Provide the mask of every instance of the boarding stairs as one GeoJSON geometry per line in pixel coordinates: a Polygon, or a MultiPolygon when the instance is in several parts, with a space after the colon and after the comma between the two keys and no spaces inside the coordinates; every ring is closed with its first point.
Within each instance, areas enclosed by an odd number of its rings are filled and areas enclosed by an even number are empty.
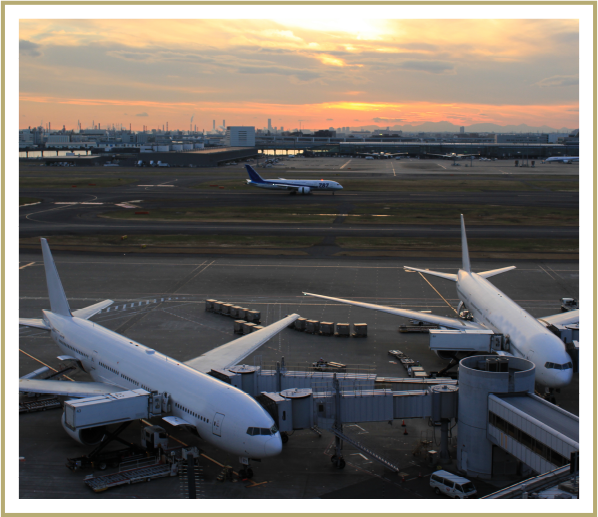
{"type": "Polygon", "coordinates": [[[333,434],[345,442],[349,443],[362,452],[367,456],[373,460],[376,461],[386,467],[390,470],[396,473],[400,472],[400,468],[382,457],[356,440],[346,435],[335,426],[331,426],[330,430],[333,434]]]}

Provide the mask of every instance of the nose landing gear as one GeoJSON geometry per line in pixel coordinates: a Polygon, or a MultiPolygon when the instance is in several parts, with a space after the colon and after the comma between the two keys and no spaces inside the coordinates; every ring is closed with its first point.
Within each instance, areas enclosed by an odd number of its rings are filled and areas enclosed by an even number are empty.
{"type": "Polygon", "coordinates": [[[249,462],[249,458],[245,457],[239,457],[239,460],[241,464],[241,469],[240,469],[238,474],[240,479],[251,479],[253,476],[253,471],[250,467],[249,462]]]}

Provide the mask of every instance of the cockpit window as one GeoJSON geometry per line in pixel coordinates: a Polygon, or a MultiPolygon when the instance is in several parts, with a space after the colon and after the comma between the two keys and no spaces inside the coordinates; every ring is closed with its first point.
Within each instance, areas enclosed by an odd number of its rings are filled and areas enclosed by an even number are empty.
{"type": "Polygon", "coordinates": [[[275,425],[271,428],[263,428],[249,427],[247,430],[247,434],[251,436],[256,436],[260,435],[269,436],[276,433],[278,430],[275,425]]]}
{"type": "Polygon", "coordinates": [[[557,364],[550,362],[545,363],[545,368],[550,369],[565,370],[573,368],[572,362],[568,362],[564,364],[557,364]]]}

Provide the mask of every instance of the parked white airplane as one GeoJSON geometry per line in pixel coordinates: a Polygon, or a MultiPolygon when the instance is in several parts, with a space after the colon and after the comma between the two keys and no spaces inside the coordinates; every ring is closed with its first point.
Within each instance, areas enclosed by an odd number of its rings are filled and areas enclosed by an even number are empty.
{"type": "Polygon", "coordinates": [[[408,155],[408,153],[407,152],[401,153],[390,153],[380,152],[378,153],[373,152],[369,153],[355,153],[360,156],[363,156],[367,159],[389,159],[393,157],[403,156],[404,155],[408,155]]]}
{"type": "Polygon", "coordinates": [[[458,159],[480,156],[479,153],[475,154],[459,154],[455,153],[441,154],[426,153],[426,155],[439,157],[445,159],[454,159],[452,160],[458,159]]]}
{"type": "Polygon", "coordinates": [[[571,381],[573,373],[573,365],[562,340],[545,327],[554,324],[574,324],[579,322],[579,310],[537,319],[530,316],[527,312],[489,282],[487,278],[512,270],[514,266],[478,273],[471,272],[463,215],[461,215],[461,227],[463,263],[457,274],[451,274],[413,268],[405,266],[406,270],[433,275],[456,282],[456,287],[459,298],[473,317],[472,321],[441,316],[404,309],[359,302],[307,293],[307,295],[349,304],[435,324],[443,327],[460,330],[475,329],[491,330],[509,338],[511,353],[499,351],[498,355],[511,355],[528,359],[536,364],[536,381],[547,388],[557,388],[568,385],[571,381]]]}
{"type": "MultiPolygon", "coordinates": [[[[274,421],[262,406],[248,394],[205,373],[213,369],[225,369],[234,366],[300,316],[293,314],[263,329],[225,344],[184,363],[160,353],[87,320],[92,316],[114,302],[108,300],[71,312],[46,239],[41,240],[51,311],[43,310],[43,319],[19,319],[19,324],[47,330],[65,355],[59,359],[73,361],[96,382],[69,382],[53,380],[20,379],[19,390],[23,392],[48,393],[74,398],[90,397],[123,391],[141,389],[168,394],[172,413],[163,419],[173,425],[194,427],[203,440],[225,451],[238,455],[245,466],[252,459],[261,459],[279,454],[282,449],[282,440],[274,421]]],[[[66,428],[63,414],[63,426],[68,434],[78,442],[87,445],[95,445],[104,438],[104,428],[93,428],[76,431],[66,428]]],[[[250,468],[243,473],[251,476],[250,468]]]]}
{"type": "Polygon", "coordinates": [[[561,157],[550,157],[545,160],[545,162],[561,162],[566,164],[571,163],[579,162],[579,156],[574,157],[572,156],[563,156],[561,157]]]}
{"type": "Polygon", "coordinates": [[[337,182],[328,180],[288,180],[283,178],[279,178],[275,180],[267,180],[262,178],[251,166],[246,164],[245,166],[249,175],[250,179],[246,180],[248,185],[252,185],[261,188],[279,190],[287,190],[292,194],[296,193],[303,194],[308,194],[312,191],[332,191],[334,195],[336,190],[342,190],[343,187],[337,182]]]}

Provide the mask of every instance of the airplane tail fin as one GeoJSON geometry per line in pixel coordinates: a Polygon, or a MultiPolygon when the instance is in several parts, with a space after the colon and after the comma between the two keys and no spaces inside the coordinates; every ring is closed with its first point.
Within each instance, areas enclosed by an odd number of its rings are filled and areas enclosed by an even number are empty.
{"type": "Polygon", "coordinates": [[[462,269],[467,272],[471,272],[471,269],[469,256],[467,240],[464,222],[463,214],[461,214],[461,228],[462,250],[462,259],[463,263],[462,265],[462,269]]]}
{"type": "Polygon", "coordinates": [[[263,179],[250,165],[246,164],[245,166],[251,180],[255,183],[266,183],[263,179]]]}
{"type": "Polygon", "coordinates": [[[46,239],[41,238],[42,249],[46,278],[52,313],[65,316],[72,316],[68,302],[61,282],[48,244],[46,239]]]}

